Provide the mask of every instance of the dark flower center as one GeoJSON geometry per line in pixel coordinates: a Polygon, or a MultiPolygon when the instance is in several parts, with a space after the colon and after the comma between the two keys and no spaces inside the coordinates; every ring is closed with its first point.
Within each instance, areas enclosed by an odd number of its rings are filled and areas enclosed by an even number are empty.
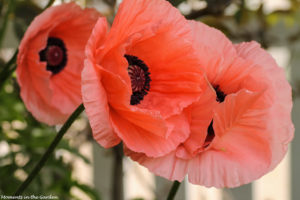
{"type": "MultiPolygon", "coordinates": [[[[213,127],[213,120],[212,120],[207,130],[207,134],[203,147],[206,148],[208,147],[213,140],[215,136],[215,133],[213,127]]],[[[216,101],[218,101],[220,103],[224,101],[226,97],[226,94],[220,89],[219,85],[218,85],[214,86],[214,87],[217,97],[216,96],[216,101]]]]}
{"type": "Polygon", "coordinates": [[[50,71],[54,74],[56,74],[58,73],[66,66],[67,62],[67,51],[64,43],[61,39],[53,37],[49,37],[47,41],[47,45],[44,49],[39,52],[40,60],[41,61],[47,62],[47,65],[46,70],[50,71]]]}
{"type": "Polygon", "coordinates": [[[205,148],[209,146],[213,139],[214,139],[215,135],[213,127],[213,120],[212,120],[207,130],[207,134],[203,147],[205,148]]]}
{"type": "Polygon", "coordinates": [[[225,100],[226,94],[222,91],[220,89],[219,85],[215,85],[217,86],[214,86],[214,88],[216,92],[217,97],[216,100],[217,101],[221,103],[222,102],[225,100]]]}
{"type": "Polygon", "coordinates": [[[124,56],[127,60],[128,64],[128,74],[130,78],[131,81],[132,93],[130,101],[131,106],[132,105],[136,105],[140,103],[143,99],[145,95],[147,95],[150,88],[150,84],[151,80],[150,78],[150,74],[148,70],[148,66],[141,60],[135,56],[128,55],[124,55],[124,56]]]}

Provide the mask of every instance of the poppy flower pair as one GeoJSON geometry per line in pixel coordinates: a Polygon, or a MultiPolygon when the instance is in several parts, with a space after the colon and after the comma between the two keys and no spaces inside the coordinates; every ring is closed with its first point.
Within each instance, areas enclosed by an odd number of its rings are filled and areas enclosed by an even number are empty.
{"type": "Polygon", "coordinates": [[[253,181],[274,168],[286,154],[287,146],[293,136],[294,129],[290,117],[292,104],[290,87],[284,76],[284,72],[266,52],[255,42],[233,45],[222,33],[199,22],[186,20],[180,13],[165,0],[123,0],[110,30],[105,18],[92,9],[82,10],[72,3],[50,8],[35,19],[28,29],[21,43],[17,70],[18,80],[21,87],[21,95],[29,111],[38,119],[49,124],[62,123],[83,100],[95,140],[107,149],[123,141],[125,154],[154,173],[168,179],[182,181],[187,174],[190,182],[210,187],[234,187],[253,181]]]}

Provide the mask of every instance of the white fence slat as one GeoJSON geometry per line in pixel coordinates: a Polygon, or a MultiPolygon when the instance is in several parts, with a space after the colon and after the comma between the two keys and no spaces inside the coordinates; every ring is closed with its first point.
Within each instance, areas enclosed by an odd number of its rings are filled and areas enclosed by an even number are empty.
{"type": "Polygon", "coordinates": [[[290,187],[290,153],[288,153],[285,157],[283,161],[272,171],[253,183],[253,199],[256,200],[290,200],[290,187]]]}
{"type": "Polygon", "coordinates": [[[123,159],[124,171],[124,192],[125,200],[128,200],[137,198],[141,198],[145,200],[151,200],[155,199],[154,191],[155,189],[155,180],[154,175],[150,173],[147,169],[141,166],[136,162],[135,162],[128,158],[123,159]]]}

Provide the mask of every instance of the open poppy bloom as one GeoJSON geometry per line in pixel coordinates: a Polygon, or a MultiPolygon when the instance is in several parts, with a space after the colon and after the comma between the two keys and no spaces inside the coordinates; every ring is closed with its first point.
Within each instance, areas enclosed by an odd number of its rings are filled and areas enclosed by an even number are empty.
{"type": "Polygon", "coordinates": [[[84,53],[84,49],[87,41],[94,26],[100,15],[95,9],[82,9],[74,3],[69,3],[51,7],[36,17],[28,28],[20,44],[17,62],[17,79],[21,89],[21,96],[27,108],[33,115],[38,120],[51,125],[63,123],[82,101],[81,98],[81,72],[83,67],[84,53]]]}
{"type": "Polygon", "coordinates": [[[191,27],[181,14],[166,1],[158,0],[145,1],[141,0],[124,0],[120,6],[111,29],[108,35],[103,18],[98,21],[87,44],[85,66],[82,73],[82,89],[83,101],[93,132],[94,138],[103,146],[108,148],[118,144],[122,140],[124,144],[134,152],[141,152],[149,156],[162,156],[172,151],[181,143],[187,139],[190,133],[189,118],[182,110],[198,100],[208,87],[213,97],[213,89],[209,87],[205,77],[200,69],[198,57],[193,50],[192,42],[187,39],[191,36],[191,27]]]}
{"type": "Polygon", "coordinates": [[[250,182],[260,177],[275,168],[285,155],[289,142],[293,139],[294,128],[290,116],[292,107],[291,88],[285,78],[284,70],[278,67],[272,57],[255,42],[245,43],[234,45],[220,32],[201,23],[190,21],[193,32],[192,40],[202,62],[202,69],[206,72],[209,82],[215,90],[215,101],[210,103],[210,99],[200,98],[198,102],[193,104],[184,110],[191,110],[191,133],[188,139],[167,155],[158,157],[150,157],[145,154],[134,152],[125,147],[125,154],[146,167],[154,173],[168,179],[182,181],[187,174],[191,183],[212,187],[236,187],[250,182]]]}

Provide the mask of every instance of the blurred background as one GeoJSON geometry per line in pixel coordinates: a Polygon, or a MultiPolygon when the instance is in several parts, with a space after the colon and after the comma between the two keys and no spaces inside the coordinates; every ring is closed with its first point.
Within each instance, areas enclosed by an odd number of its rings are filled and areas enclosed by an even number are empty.
{"type": "MultiPolygon", "coordinates": [[[[55,195],[61,199],[98,200],[144,200],[165,199],[173,182],[151,175],[146,169],[122,156],[121,145],[111,149],[104,149],[92,139],[90,127],[86,118],[83,114],[79,119],[77,119],[45,166],[24,194],[31,195],[55,195]]],[[[172,4],[178,8],[187,19],[193,19],[201,21],[222,31],[234,42],[248,41],[255,40],[271,53],[281,67],[285,68],[287,77],[292,85],[294,102],[293,119],[296,129],[300,129],[300,97],[300,0],[169,0],[172,4]]],[[[12,195],[41,157],[55,136],[56,132],[60,127],[49,127],[36,121],[26,110],[19,96],[19,88],[14,75],[3,83],[1,76],[0,79],[0,195],[12,195]]],[[[296,133],[288,154],[276,169],[259,180],[247,185],[233,189],[215,189],[192,185],[185,181],[181,186],[176,198],[178,200],[300,200],[300,162],[299,158],[300,148],[300,140],[296,133]]],[[[56,0],[0,0],[0,70],[13,55],[26,29],[34,17],[39,14],[48,3],[53,1],[54,5],[70,1],[56,0]]],[[[112,22],[120,1],[114,0],[77,0],[76,2],[83,7],[93,7],[100,11],[112,22]]]]}

